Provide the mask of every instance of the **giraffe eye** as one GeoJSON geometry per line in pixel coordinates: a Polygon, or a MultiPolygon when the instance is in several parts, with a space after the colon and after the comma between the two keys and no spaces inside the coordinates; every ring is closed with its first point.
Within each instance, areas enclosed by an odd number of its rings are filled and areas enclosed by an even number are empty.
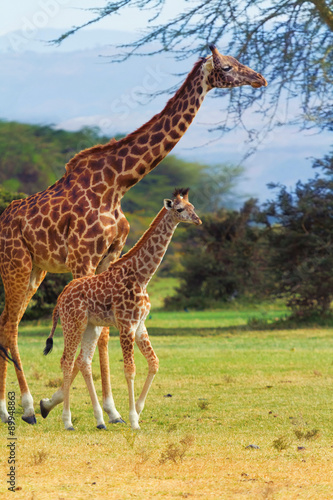
{"type": "Polygon", "coordinates": [[[232,66],[225,66],[227,67],[223,67],[222,70],[226,72],[230,71],[232,68],[232,66]]]}
{"type": "Polygon", "coordinates": [[[184,208],[180,208],[176,210],[178,211],[176,212],[180,212],[179,213],[184,211],[184,208]]]}

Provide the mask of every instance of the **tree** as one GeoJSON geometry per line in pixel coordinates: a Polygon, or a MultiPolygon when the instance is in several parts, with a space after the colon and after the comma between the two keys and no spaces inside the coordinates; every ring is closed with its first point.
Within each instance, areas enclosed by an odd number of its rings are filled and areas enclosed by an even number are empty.
{"type": "MultiPolygon", "coordinates": [[[[305,127],[315,126],[321,129],[333,129],[331,112],[333,51],[332,41],[333,21],[332,3],[324,0],[273,0],[269,2],[265,0],[236,0],[232,2],[225,0],[188,0],[185,9],[163,25],[159,21],[167,0],[118,0],[114,2],[106,1],[104,7],[92,9],[93,18],[83,25],[74,27],[55,41],[59,43],[85,26],[95,23],[108,16],[120,15],[126,8],[145,10],[152,12],[145,33],[133,42],[118,46],[122,51],[114,60],[122,61],[133,55],[148,55],[169,52],[180,60],[194,55],[207,55],[207,47],[209,43],[216,43],[224,53],[229,53],[264,74],[269,83],[269,87],[265,93],[250,93],[243,88],[236,92],[228,92],[228,110],[227,119],[216,127],[223,131],[240,124],[244,113],[256,100],[259,104],[258,111],[266,116],[265,129],[280,123],[285,109],[281,110],[282,102],[288,103],[289,98],[296,97],[300,102],[300,113],[293,121],[305,127]]],[[[254,137],[254,131],[249,131],[250,137],[254,137]]]]}
{"type": "Polygon", "coordinates": [[[15,200],[24,198],[26,195],[23,193],[8,191],[10,190],[4,189],[0,184],[0,215],[11,202],[15,200]]]}
{"type": "Polygon", "coordinates": [[[65,164],[79,151],[102,142],[108,142],[109,138],[101,135],[99,129],[86,127],[77,132],[71,132],[60,129],[56,130],[51,126],[45,126],[33,125],[15,122],[8,122],[0,120],[0,184],[10,191],[23,191],[27,194],[32,194],[48,187],[65,173],[65,164]]]}
{"type": "Polygon", "coordinates": [[[318,160],[314,163],[314,167],[321,168],[324,173],[323,177],[318,175],[304,183],[299,181],[293,191],[288,191],[286,187],[272,184],[271,187],[280,189],[276,199],[265,204],[260,215],[260,220],[266,224],[270,253],[269,267],[275,278],[275,294],[281,295],[287,298],[287,304],[295,316],[308,316],[315,313],[324,314],[329,312],[331,303],[333,299],[333,205],[333,154],[327,156],[322,160],[318,160]]]}
{"type": "Polygon", "coordinates": [[[184,269],[179,273],[181,284],[175,296],[167,299],[166,306],[170,308],[177,308],[192,307],[200,309],[215,306],[237,297],[256,296],[262,288],[262,255],[259,244],[260,229],[251,223],[257,211],[256,201],[252,199],[245,202],[244,206],[239,211],[222,209],[217,213],[204,216],[202,226],[194,228],[189,228],[183,233],[182,256],[181,262],[184,269]]]}
{"type": "Polygon", "coordinates": [[[199,180],[194,186],[191,196],[195,202],[196,208],[205,213],[214,213],[223,208],[232,208],[240,206],[243,196],[238,193],[236,188],[238,183],[244,172],[244,167],[227,163],[222,164],[217,164],[210,166],[204,166],[199,174],[202,174],[199,180]]]}

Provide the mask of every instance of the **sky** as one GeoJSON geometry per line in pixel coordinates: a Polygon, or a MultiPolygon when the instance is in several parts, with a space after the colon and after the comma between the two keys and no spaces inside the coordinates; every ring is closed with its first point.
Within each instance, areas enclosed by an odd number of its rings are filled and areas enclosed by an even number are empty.
{"type": "MultiPolygon", "coordinates": [[[[13,31],[26,29],[31,24],[38,27],[61,28],[69,28],[75,23],[70,19],[75,15],[75,22],[83,23],[90,19],[90,14],[83,9],[93,8],[102,5],[103,0],[20,0],[13,0],[10,2],[4,2],[1,6],[0,31],[0,36],[13,31]]],[[[133,23],[132,28],[136,28],[137,17],[132,17],[133,23]]],[[[108,20],[107,22],[112,28],[113,21],[108,20]]]]}
{"type": "MultiPolygon", "coordinates": [[[[12,50],[13,56],[9,62],[15,66],[15,53],[30,50],[44,51],[54,58],[59,57],[66,51],[77,50],[81,43],[90,46],[108,42],[109,36],[117,34],[136,37],[138,33],[146,28],[151,12],[141,12],[137,9],[123,9],[121,15],[109,17],[88,27],[66,40],[59,46],[47,46],[38,40],[40,30],[58,29],[60,34],[75,25],[87,22],[93,17],[93,13],[85,10],[105,5],[105,0],[12,0],[2,4],[0,11],[0,36],[12,50]]],[[[49,105],[49,122],[70,130],[87,125],[99,125],[106,134],[118,132],[129,133],[161,109],[161,103],[166,101],[167,96],[132,107],[128,104],[129,114],[110,114],[110,110],[118,98],[125,100],[130,98],[134,90],[144,82],[152,70],[157,74],[156,80],[157,90],[168,87],[169,79],[172,84],[170,75],[159,78],[159,73],[167,73],[163,66],[165,60],[161,60],[162,69],[156,61],[149,63],[144,62],[144,72],[140,73],[137,62],[130,65],[126,66],[127,75],[121,75],[121,71],[113,68],[112,71],[117,73],[112,90],[113,94],[105,105],[105,111],[99,108],[100,103],[96,103],[96,109],[87,108],[84,102],[90,100],[89,87],[82,86],[82,96],[78,90],[79,104],[75,105],[75,97],[71,94],[69,102],[63,99],[63,109],[55,88],[43,105],[45,113],[49,105]],[[115,124],[120,130],[107,129],[110,123],[115,124]],[[127,80],[132,83],[126,89],[127,80]]],[[[239,188],[245,193],[262,199],[270,195],[266,184],[272,181],[285,184],[289,187],[294,186],[298,179],[305,180],[313,176],[311,157],[321,157],[329,151],[329,134],[315,134],[311,132],[300,132],[297,128],[288,126],[273,130],[263,141],[255,154],[251,156],[244,162],[245,176],[239,188]]],[[[173,152],[186,160],[216,163],[222,161],[237,163],[241,160],[246,150],[246,133],[242,130],[227,134],[219,139],[208,133],[209,125],[220,121],[220,112],[216,100],[208,95],[193,124],[173,152]]],[[[162,22],[172,17],[187,3],[183,0],[168,0],[160,20],[162,22]]],[[[249,125],[260,125],[260,116],[254,114],[249,119],[249,125]]],[[[4,118],[27,122],[25,115],[8,115],[4,118]]],[[[106,86],[110,69],[105,69],[105,76],[100,72],[102,85],[106,86]]],[[[7,96],[15,105],[16,94],[10,97],[11,84],[9,80],[7,96]]],[[[93,54],[92,68],[100,63],[98,55],[93,54]]],[[[44,94],[48,89],[46,82],[43,88],[35,89],[36,93],[44,94]]],[[[37,123],[39,118],[31,112],[29,121],[37,123]]],[[[31,98],[31,108],[38,108],[28,93],[27,99],[31,98]]],[[[186,70],[190,70],[193,62],[187,62],[186,70]]],[[[55,72],[55,77],[60,79],[65,76],[55,72]]],[[[17,64],[22,66],[22,59],[17,59],[17,64]]],[[[38,79],[30,84],[38,86],[38,79]]],[[[22,96],[26,92],[23,81],[22,96]]],[[[13,93],[17,91],[17,87],[13,86],[13,93]]],[[[66,75],[69,83],[71,75],[66,75]]],[[[63,72],[70,71],[65,67],[63,72]]]]}
{"type": "MultiPolygon", "coordinates": [[[[9,2],[3,2],[1,6],[0,29],[0,36],[13,31],[28,29],[32,25],[36,27],[61,28],[70,28],[74,25],[85,23],[94,17],[88,10],[106,5],[106,0],[12,0],[9,2]]],[[[108,17],[98,23],[86,28],[87,29],[114,29],[128,31],[143,29],[147,25],[147,21],[150,16],[149,12],[129,8],[123,10],[121,15],[114,17],[108,17]]],[[[182,0],[168,0],[166,5],[163,10],[161,20],[167,19],[180,9],[185,2],[182,0]]]]}

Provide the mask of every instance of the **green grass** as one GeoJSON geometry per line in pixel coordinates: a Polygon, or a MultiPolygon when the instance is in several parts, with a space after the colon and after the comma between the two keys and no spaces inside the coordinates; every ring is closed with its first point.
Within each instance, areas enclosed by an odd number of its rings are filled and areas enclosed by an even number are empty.
{"type": "MultiPolygon", "coordinates": [[[[142,430],[134,434],[128,426],[107,424],[108,432],[96,430],[88,393],[80,374],[75,381],[71,393],[71,410],[76,431],[72,433],[63,431],[60,406],[44,420],[37,414],[38,424],[32,427],[22,423],[17,383],[13,368],[9,368],[7,390],[15,391],[17,398],[18,481],[17,499],[75,498],[148,499],[153,498],[262,499],[327,499],[333,497],[332,462],[333,458],[332,389],[333,365],[333,330],[314,328],[291,330],[255,331],[245,326],[249,317],[264,314],[260,307],[256,312],[249,309],[192,313],[153,313],[147,324],[153,345],[160,360],[160,368],[149,394],[140,424],[142,430]],[[260,448],[246,448],[253,444],[260,448]]],[[[49,329],[49,323],[22,326],[19,344],[26,373],[36,405],[41,397],[50,397],[55,390],[51,385],[61,376],[59,364],[63,343],[59,326],[55,337],[54,351],[46,357],[41,355],[49,329]]],[[[113,335],[109,344],[111,373],[115,402],[124,419],[128,421],[128,400],[119,339],[113,335]]],[[[136,348],[135,356],[137,368],[136,393],[142,388],[147,369],[145,361],[136,348]]],[[[4,478],[8,467],[6,460],[7,427],[0,426],[1,468],[4,478]]],[[[98,359],[97,354],[92,362],[96,388],[101,399],[98,359]]],[[[267,310],[273,321],[281,310],[267,310]]],[[[6,487],[2,480],[0,490],[4,495],[6,487]]]]}
{"type": "Polygon", "coordinates": [[[286,312],[285,308],[279,308],[268,310],[263,306],[254,311],[248,307],[234,310],[230,309],[211,311],[192,311],[186,312],[182,311],[168,312],[158,311],[154,312],[153,309],[146,323],[147,328],[160,329],[161,333],[165,331],[175,335],[180,330],[186,330],[189,334],[193,328],[198,333],[202,332],[205,333],[205,329],[214,330],[219,333],[229,328],[233,328],[247,325],[249,319],[255,318],[269,322],[273,322],[285,316],[286,312]]]}
{"type": "Polygon", "coordinates": [[[151,280],[148,287],[148,292],[150,296],[151,306],[153,310],[162,309],[164,305],[164,298],[174,295],[176,289],[179,285],[179,279],[171,277],[166,277],[160,278],[156,273],[151,280]]]}

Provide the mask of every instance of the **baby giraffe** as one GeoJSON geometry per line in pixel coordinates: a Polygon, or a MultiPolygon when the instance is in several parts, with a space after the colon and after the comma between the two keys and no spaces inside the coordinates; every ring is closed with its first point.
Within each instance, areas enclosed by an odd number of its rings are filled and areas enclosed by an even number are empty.
{"type": "MultiPolygon", "coordinates": [[[[103,326],[115,325],[119,330],[124,362],[124,370],[129,392],[129,418],[132,429],[139,429],[139,416],[144,407],[145,401],[154,377],[158,370],[159,361],[151,345],[145,325],[145,321],[150,309],[150,302],[146,287],[160,264],[179,221],[200,225],[201,222],[188,198],[188,189],[175,189],[173,200],[164,199],[164,208],[160,211],[147,230],[133,248],[101,274],[75,279],[67,285],[59,297],[53,315],[53,326],[44,350],[44,355],[52,350],[54,330],[60,316],[64,338],[64,350],[61,360],[63,375],[63,384],[50,399],[44,399],[40,401],[41,413],[45,419],[54,406],[63,401],[63,421],[66,430],[73,430],[69,400],[70,385],[79,369],[82,373],[89,391],[98,428],[105,429],[102,409],[98,401],[92,377],[91,363],[98,339],[103,326]],[[134,389],[135,365],[134,360],[134,340],[148,363],[148,374],[140,396],[135,404],[134,389]],[[81,350],[75,362],[75,355],[81,342],[81,350]]],[[[115,407],[113,400],[108,405],[113,407],[110,422],[122,422],[121,418],[115,407]]]]}

